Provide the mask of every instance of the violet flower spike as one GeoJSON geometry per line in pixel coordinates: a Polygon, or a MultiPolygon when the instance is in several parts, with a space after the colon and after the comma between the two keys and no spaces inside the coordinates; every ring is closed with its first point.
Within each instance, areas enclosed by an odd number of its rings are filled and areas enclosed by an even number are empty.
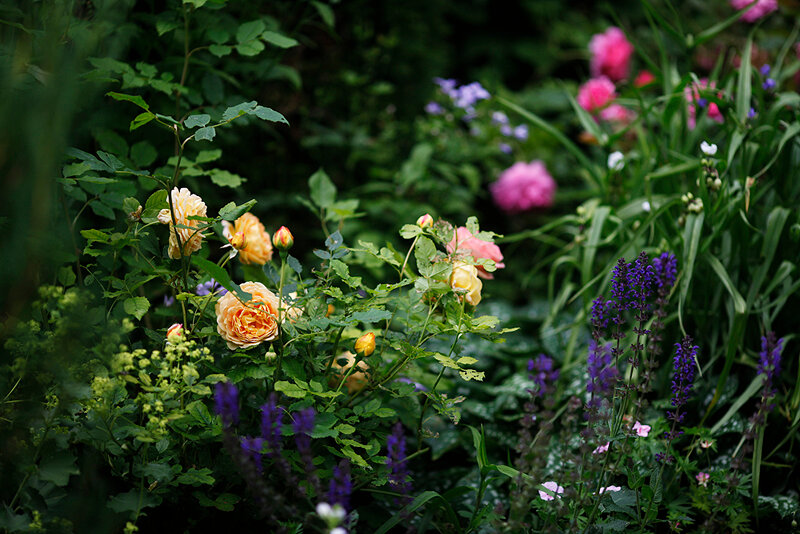
{"type": "Polygon", "coordinates": [[[258,473],[263,473],[262,460],[262,452],[264,443],[264,439],[260,437],[242,437],[240,440],[240,445],[245,455],[255,466],[258,473]]]}
{"type": "Polygon", "coordinates": [[[238,395],[238,389],[232,382],[218,382],[215,386],[215,393],[214,397],[215,403],[215,413],[220,415],[225,426],[230,426],[239,422],[238,395]]]}
{"type": "Polygon", "coordinates": [[[688,401],[691,395],[696,366],[696,356],[699,350],[698,346],[692,344],[693,340],[690,336],[686,336],[681,343],[675,344],[674,369],[674,373],[672,383],[672,389],[673,395],[671,400],[671,404],[675,409],[671,412],[667,412],[668,418],[677,423],[681,423],[685,415],[681,410],[688,401]]]}
{"type": "Polygon", "coordinates": [[[281,434],[283,422],[282,420],[283,414],[282,410],[277,406],[277,395],[273,392],[270,396],[268,402],[264,404],[261,408],[262,417],[261,422],[261,435],[267,444],[268,448],[267,455],[271,457],[279,454],[281,450],[281,434]]]}
{"type": "Polygon", "coordinates": [[[528,363],[529,379],[535,382],[537,386],[537,390],[536,395],[542,397],[547,390],[558,379],[559,371],[553,369],[553,359],[541,353],[536,359],[531,359],[528,363]]]}
{"type": "Polygon", "coordinates": [[[387,464],[390,468],[389,483],[396,488],[397,492],[405,496],[405,500],[409,499],[408,495],[411,490],[411,484],[408,480],[408,472],[406,462],[406,442],[404,437],[402,424],[398,422],[393,428],[392,432],[387,438],[387,464]]]}
{"type": "Polygon", "coordinates": [[[349,460],[343,459],[338,465],[334,467],[329,487],[328,501],[331,505],[340,504],[345,510],[349,510],[349,501],[352,490],[352,484],[349,460]]]}

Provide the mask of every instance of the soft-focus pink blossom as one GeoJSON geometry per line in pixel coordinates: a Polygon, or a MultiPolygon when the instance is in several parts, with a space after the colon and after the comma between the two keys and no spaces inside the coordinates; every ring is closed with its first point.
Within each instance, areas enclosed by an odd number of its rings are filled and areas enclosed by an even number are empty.
{"type": "MultiPolygon", "coordinates": [[[[447,246],[447,251],[451,254],[456,251],[463,253],[469,253],[476,259],[488,259],[494,261],[497,269],[504,268],[503,255],[498,246],[493,243],[479,239],[472,234],[467,228],[462,226],[457,228],[455,237],[447,246]]],[[[480,265],[476,265],[478,272],[478,276],[485,279],[494,279],[493,275],[489,273],[480,265]]]]}
{"type": "Polygon", "coordinates": [[[594,454],[598,454],[607,452],[609,448],[610,444],[610,442],[608,442],[604,445],[599,446],[591,453],[594,454]]]}
{"type": "Polygon", "coordinates": [[[739,10],[746,8],[755,2],[756,5],[743,14],[741,19],[747,22],[754,22],[775,11],[778,9],[778,4],[777,0],[730,0],[730,4],[734,9],[739,10]]]}
{"type": "Polygon", "coordinates": [[[591,113],[596,112],[607,106],[610,102],[616,98],[615,86],[611,80],[604,76],[589,79],[580,87],[577,97],[577,101],[580,106],[591,113]]]}
{"type": "Polygon", "coordinates": [[[623,125],[626,125],[632,121],[634,117],[634,112],[623,106],[618,104],[612,104],[600,111],[600,118],[606,121],[623,125]]]}
{"type": "Polygon", "coordinates": [[[637,422],[633,425],[633,429],[639,437],[647,437],[652,427],[648,425],[642,425],[639,421],[635,421],[637,422]]]}
{"type": "Polygon", "coordinates": [[[696,475],[696,479],[699,485],[704,486],[702,487],[707,487],[708,482],[709,482],[710,477],[709,473],[701,472],[696,475]]]}
{"type": "Polygon", "coordinates": [[[621,30],[616,27],[610,27],[604,33],[594,35],[589,44],[589,49],[591,53],[591,70],[592,76],[606,76],[611,80],[616,82],[627,78],[629,73],[630,59],[634,49],[621,30]]]}
{"type": "MultiPolygon", "coordinates": [[[[688,124],[689,128],[693,130],[696,126],[697,106],[707,108],[708,117],[719,123],[723,122],[723,116],[716,103],[710,102],[705,98],[701,96],[699,91],[704,89],[715,88],[715,82],[709,83],[707,79],[703,77],[699,82],[688,85],[684,88],[684,94],[688,104],[688,113],[689,111],[688,124]]],[[[722,96],[721,91],[716,96],[722,96]]]]}
{"type": "Polygon", "coordinates": [[[550,501],[554,500],[554,496],[558,496],[564,492],[564,488],[560,486],[554,481],[549,481],[541,484],[546,488],[554,495],[551,495],[544,491],[539,490],[539,494],[541,499],[546,501],[550,501]]]}
{"type": "Polygon", "coordinates": [[[530,163],[518,162],[501,173],[497,181],[490,185],[490,190],[497,205],[503,210],[509,213],[523,212],[532,209],[552,206],[557,186],[554,180],[547,170],[543,162],[538,159],[530,163]]]}
{"type": "Polygon", "coordinates": [[[650,71],[644,70],[639,72],[635,79],[633,83],[636,88],[641,88],[650,84],[655,81],[655,77],[650,71]]]}
{"type": "Polygon", "coordinates": [[[602,494],[606,492],[616,492],[621,491],[622,487],[618,486],[611,485],[607,487],[601,487],[599,490],[599,494],[602,494]]]}

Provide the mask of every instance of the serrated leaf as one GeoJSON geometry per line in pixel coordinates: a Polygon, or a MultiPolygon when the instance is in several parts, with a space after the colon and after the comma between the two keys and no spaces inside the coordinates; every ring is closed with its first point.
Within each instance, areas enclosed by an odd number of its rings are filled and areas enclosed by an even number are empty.
{"type": "Polygon", "coordinates": [[[125,312],[136,317],[139,321],[145,314],[149,310],[150,304],[147,298],[143,297],[131,297],[124,301],[123,305],[125,312]]]}
{"type": "Polygon", "coordinates": [[[184,120],[184,126],[188,128],[193,128],[198,126],[203,127],[207,125],[210,121],[211,117],[207,114],[199,114],[195,115],[191,115],[184,120]]]}
{"type": "Polygon", "coordinates": [[[257,106],[250,112],[248,114],[254,115],[260,119],[275,122],[280,122],[284,123],[288,125],[289,124],[285,117],[280,113],[270,108],[263,106],[257,106]]]}
{"type": "Polygon", "coordinates": [[[251,199],[251,200],[238,206],[233,201],[227,204],[219,211],[219,217],[228,221],[234,221],[242,215],[250,210],[257,202],[255,199],[251,199]]]}
{"type": "Polygon", "coordinates": [[[146,124],[154,119],[155,115],[149,111],[145,111],[134,118],[130,123],[129,130],[132,131],[146,124]]]}
{"type": "Polygon", "coordinates": [[[335,201],[337,190],[335,186],[323,169],[319,168],[309,179],[309,184],[311,200],[318,206],[322,208],[329,208],[335,201]]]}
{"type": "Polygon", "coordinates": [[[295,398],[304,398],[308,392],[295,384],[287,381],[277,381],[274,386],[274,390],[281,392],[290,397],[295,398]]]}
{"type": "Polygon", "coordinates": [[[194,139],[197,141],[204,140],[211,141],[215,137],[216,133],[214,127],[204,127],[197,130],[194,134],[194,139]]]}
{"type": "Polygon", "coordinates": [[[141,96],[137,95],[131,95],[114,92],[108,92],[105,96],[109,96],[114,99],[120,101],[127,101],[133,103],[138,106],[145,110],[149,110],[149,106],[141,96]]]}
{"type": "Polygon", "coordinates": [[[392,313],[387,310],[377,309],[372,309],[363,311],[355,312],[351,317],[353,320],[366,323],[374,323],[380,321],[391,319],[392,313]]]}
{"type": "Polygon", "coordinates": [[[244,179],[238,175],[222,169],[210,169],[209,175],[213,183],[219,186],[229,187],[233,188],[238,187],[243,183],[244,179]]]}
{"type": "Polygon", "coordinates": [[[256,107],[257,103],[256,101],[251,101],[249,102],[244,102],[240,104],[233,106],[227,108],[223,113],[222,117],[223,121],[228,121],[239,116],[247,113],[252,110],[256,107]]]}
{"type": "Polygon", "coordinates": [[[211,150],[204,150],[199,152],[194,163],[201,164],[217,160],[222,156],[222,150],[218,149],[213,149],[211,150]]]}
{"type": "Polygon", "coordinates": [[[251,57],[259,54],[265,49],[265,45],[261,41],[257,40],[253,40],[242,43],[236,45],[236,49],[238,53],[244,56],[251,57]]]}
{"type": "Polygon", "coordinates": [[[199,485],[213,485],[215,481],[214,477],[211,476],[212,470],[208,468],[197,469],[195,468],[191,468],[179,476],[175,481],[179,484],[198,486],[199,485]]]}
{"type": "Polygon", "coordinates": [[[160,498],[148,492],[140,492],[139,489],[133,489],[125,493],[120,493],[109,499],[107,506],[116,513],[134,512],[147,507],[157,506],[161,502],[160,498]]]}
{"type": "Polygon", "coordinates": [[[298,41],[283,34],[278,32],[272,31],[264,31],[261,35],[262,39],[274,45],[284,49],[293,47],[299,45],[298,41]]]}
{"type": "Polygon", "coordinates": [[[266,27],[264,22],[261,20],[255,20],[241,24],[238,29],[236,35],[236,39],[238,43],[242,43],[257,39],[261,33],[265,31],[266,27]]]}
{"type": "Polygon", "coordinates": [[[57,486],[62,487],[68,484],[70,475],[79,474],[79,470],[75,464],[75,457],[67,451],[63,451],[50,458],[43,460],[39,466],[39,477],[43,480],[51,482],[57,486]]]}

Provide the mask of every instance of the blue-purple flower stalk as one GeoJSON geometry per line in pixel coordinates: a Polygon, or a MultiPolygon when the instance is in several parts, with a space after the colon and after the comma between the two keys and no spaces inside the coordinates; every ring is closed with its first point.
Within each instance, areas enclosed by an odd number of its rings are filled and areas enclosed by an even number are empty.
{"type": "Polygon", "coordinates": [[[283,413],[277,404],[277,395],[273,392],[270,396],[267,403],[261,406],[261,412],[262,416],[261,423],[261,434],[268,446],[267,455],[273,457],[279,455],[281,450],[281,443],[282,419],[283,413]]]}
{"type": "Polygon", "coordinates": [[[256,469],[259,474],[263,473],[262,458],[262,452],[264,444],[264,439],[260,437],[242,437],[240,440],[240,445],[247,458],[255,465],[256,469]]]}
{"type": "Polygon", "coordinates": [[[553,369],[554,365],[553,359],[541,353],[536,359],[532,359],[528,361],[527,368],[530,374],[529,378],[536,383],[537,387],[536,396],[541,397],[547,392],[551,390],[559,375],[559,371],[553,369]]]}
{"type": "Polygon", "coordinates": [[[592,340],[589,345],[588,368],[589,378],[587,384],[587,391],[591,396],[588,406],[590,410],[594,410],[599,409],[602,405],[602,400],[608,397],[613,390],[618,373],[617,368],[613,365],[612,348],[611,343],[603,345],[592,340]]]}
{"type": "Polygon", "coordinates": [[[307,478],[316,495],[319,495],[320,491],[319,480],[313,462],[313,455],[311,449],[311,439],[310,435],[313,431],[315,418],[315,411],[313,407],[309,407],[298,412],[294,413],[294,420],[292,425],[295,435],[295,441],[306,472],[307,478]]]}
{"type": "Polygon", "coordinates": [[[195,292],[199,296],[206,296],[212,293],[217,293],[221,296],[227,293],[227,290],[222,287],[216,280],[212,278],[208,281],[197,286],[195,292]]]}
{"type": "Polygon", "coordinates": [[[775,333],[771,331],[761,338],[761,349],[757,366],[757,374],[765,377],[757,409],[750,419],[749,433],[754,436],[756,429],[765,425],[767,414],[775,408],[773,400],[777,393],[774,387],[774,381],[780,372],[781,354],[783,347],[783,338],[777,339],[775,333]]]}
{"type": "Polygon", "coordinates": [[[396,499],[395,503],[399,505],[404,503],[410,499],[409,495],[411,488],[406,460],[407,456],[406,451],[406,444],[402,424],[398,422],[393,428],[392,432],[387,438],[387,464],[390,470],[389,481],[396,491],[404,496],[402,499],[396,499]]]}
{"type": "Polygon", "coordinates": [[[329,486],[328,498],[327,502],[331,505],[340,504],[346,511],[349,510],[350,503],[349,502],[352,491],[352,485],[350,463],[347,459],[342,459],[338,465],[334,467],[329,486]]]}
{"type": "Polygon", "coordinates": [[[215,393],[214,397],[215,403],[215,412],[221,416],[224,426],[228,427],[233,424],[237,424],[239,420],[238,397],[238,390],[234,384],[229,382],[218,382],[215,386],[215,393]]]}
{"type": "MultiPolygon", "coordinates": [[[[674,373],[671,387],[672,391],[671,405],[675,410],[667,412],[667,418],[675,423],[673,426],[673,434],[675,425],[682,422],[686,413],[684,409],[691,395],[696,369],[696,358],[699,347],[692,344],[693,340],[690,336],[686,336],[680,343],[675,344],[675,353],[673,361],[673,365],[674,373]]],[[[678,434],[672,437],[677,437],[678,434]]]]}

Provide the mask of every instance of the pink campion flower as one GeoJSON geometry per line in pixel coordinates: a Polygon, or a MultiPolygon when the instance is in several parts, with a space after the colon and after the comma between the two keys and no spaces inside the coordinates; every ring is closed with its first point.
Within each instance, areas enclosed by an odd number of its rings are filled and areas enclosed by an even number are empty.
{"type": "MultiPolygon", "coordinates": [[[[449,254],[457,251],[463,253],[469,253],[476,259],[488,259],[494,261],[497,269],[501,269],[505,267],[503,261],[503,255],[498,246],[493,243],[479,239],[472,234],[467,228],[462,226],[457,229],[454,237],[448,244],[446,248],[449,254]]],[[[481,265],[476,265],[478,272],[478,276],[485,279],[494,279],[493,275],[489,273],[481,265]]]]}
{"type": "Polygon", "coordinates": [[[636,421],[632,429],[636,432],[637,436],[642,437],[647,437],[652,427],[648,425],[643,425],[638,421],[636,421]]]}
{"type": "Polygon", "coordinates": [[[710,477],[709,473],[701,472],[696,475],[696,479],[698,483],[698,485],[705,487],[707,487],[708,482],[709,482],[710,477]]]}
{"type": "Polygon", "coordinates": [[[610,27],[604,33],[594,35],[589,44],[589,49],[592,57],[590,65],[592,76],[606,76],[611,80],[616,82],[627,78],[629,73],[630,59],[634,49],[621,30],[616,27],[610,27]]]}
{"type": "Polygon", "coordinates": [[[730,3],[733,8],[737,10],[741,10],[751,6],[755,1],[756,5],[743,14],[741,18],[744,21],[752,23],[777,10],[778,8],[778,4],[777,0],[730,0],[730,3]]]}
{"type": "Polygon", "coordinates": [[[621,491],[622,487],[618,486],[611,485],[607,487],[601,487],[599,490],[599,494],[602,494],[606,492],[616,492],[621,491]]]}
{"type": "Polygon", "coordinates": [[[626,125],[632,121],[634,117],[634,112],[623,106],[618,104],[612,104],[600,111],[600,118],[611,123],[616,123],[620,125],[626,125]]]}
{"type": "Polygon", "coordinates": [[[616,98],[615,86],[611,80],[604,76],[589,79],[579,89],[577,97],[577,101],[580,106],[591,113],[594,113],[604,108],[616,98]]]}
{"type": "MultiPolygon", "coordinates": [[[[711,88],[715,88],[715,82],[709,82],[705,77],[698,82],[688,85],[684,89],[684,94],[688,104],[688,110],[689,114],[688,123],[689,128],[693,130],[696,126],[697,106],[707,109],[708,117],[716,122],[721,123],[724,121],[723,116],[716,103],[710,102],[706,99],[700,96],[700,90],[711,88]]],[[[716,96],[722,96],[721,91],[716,96]]]]}
{"type": "Polygon", "coordinates": [[[639,72],[634,81],[633,84],[635,87],[640,88],[647,86],[655,81],[655,77],[650,71],[644,70],[639,72]]]}
{"type": "Polygon", "coordinates": [[[554,495],[558,496],[564,492],[564,488],[560,486],[554,481],[549,481],[541,484],[550,491],[553,495],[539,489],[539,494],[541,499],[547,501],[551,501],[555,499],[554,495]]]}
{"type": "Polygon", "coordinates": [[[545,208],[552,205],[557,187],[555,181],[548,172],[543,162],[539,160],[535,160],[530,163],[518,162],[501,173],[497,181],[489,186],[495,202],[501,209],[508,213],[516,213],[526,211],[535,208],[545,208]]]}
{"type": "Polygon", "coordinates": [[[591,453],[594,454],[599,454],[607,452],[609,448],[610,444],[610,442],[608,442],[604,445],[599,446],[591,453]]]}

